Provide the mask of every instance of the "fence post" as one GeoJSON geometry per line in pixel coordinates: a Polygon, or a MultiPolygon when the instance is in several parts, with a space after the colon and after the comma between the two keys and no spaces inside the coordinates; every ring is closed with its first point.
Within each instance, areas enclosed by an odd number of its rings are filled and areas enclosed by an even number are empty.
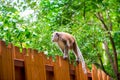
{"type": "Polygon", "coordinates": [[[70,80],[70,70],[69,72],[70,68],[69,70],[69,64],[67,60],[63,60],[61,57],[57,56],[56,62],[54,64],[54,72],[55,80],[70,80]]]}

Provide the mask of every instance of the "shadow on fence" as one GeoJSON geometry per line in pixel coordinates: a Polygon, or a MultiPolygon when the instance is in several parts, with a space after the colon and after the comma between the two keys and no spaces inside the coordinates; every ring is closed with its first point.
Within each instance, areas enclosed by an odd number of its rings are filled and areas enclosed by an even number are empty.
{"type": "Polygon", "coordinates": [[[11,44],[10,43],[7,47],[5,44],[5,42],[1,41],[0,42],[0,80],[110,80],[110,77],[108,76],[102,71],[98,69],[93,65],[92,66],[92,72],[87,71],[89,72],[86,74],[84,74],[81,64],[76,65],[78,66],[74,66],[70,64],[69,64],[67,60],[63,60],[61,57],[57,56],[56,55],[56,60],[57,61],[53,62],[51,56],[48,60],[47,57],[41,52],[39,53],[35,50],[29,49],[27,50],[25,49],[24,48],[22,53],[20,53],[19,48],[14,46],[11,44]]]}

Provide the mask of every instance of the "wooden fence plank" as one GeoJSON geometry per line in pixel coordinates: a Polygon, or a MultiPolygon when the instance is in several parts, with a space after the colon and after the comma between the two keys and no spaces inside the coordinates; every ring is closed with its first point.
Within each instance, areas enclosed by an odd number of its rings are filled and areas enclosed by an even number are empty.
{"type": "Polygon", "coordinates": [[[25,65],[25,70],[26,80],[32,80],[32,60],[31,56],[30,52],[31,54],[31,49],[28,49],[28,53],[25,57],[24,63],[25,65]]]}
{"type": "Polygon", "coordinates": [[[2,80],[2,56],[1,58],[2,52],[2,41],[0,39],[0,80],[2,80]]]}
{"type": "Polygon", "coordinates": [[[98,80],[102,80],[102,74],[100,69],[98,69],[98,75],[97,73],[98,79],[98,80]]]}
{"type": "Polygon", "coordinates": [[[107,80],[110,80],[110,78],[107,74],[107,80]]]}
{"type": "Polygon", "coordinates": [[[46,74],[45,69],[45,65],[44,65],[42,56],[41,56],[36,52],[32,50],[27,51],[29,52],[29,56],[26,56],[25,59],[25,68],[26,76],[27,80],[46,80],[46,74]]]}
{"type": "Polygon", "coordinates": [[[103,70],[102,73],[102,80],[107,80],[107,76],[103,70]]]}
{"type": "Polygon", "coordinates": [[[39,55],[37,51],[32,52],[34,53],[34,59],[35,63],[34,61],[35,69],[36,71],[35,72],[37,79],[33,79],[36,80],[46,80],[46,74],[45,65],[43,61],[43,58],[40,54],[39,52],[39,55]],[[37,74],[36,75],[36,73],[37,73],[37,74]]]}
{"type": "Polygon", "coordinates": [[[0,54],[0,80],[2,80],[2,71],[3,73],[2,68],[2,58],[0,54]]]}
{"type": "Polygon", "coordinates": [[[54,74],[55,80],[70,80],[70,73],[69,68],[69,64],[67,60],[63,60],[61,57],[57,57],[56,61],[54,65],[54,74]]]}
{"type": "Polygon", "coordinates": [[[78,64],[76,67],[75,71],[76,75],[76,80],[81,80],[82,77],[81,72],[81,64],[78,64]]]}
{"type": "Polygon", "coordinates": [[[97,73],[97,67],[96,69],[95,65],[92,64],[92,80],[98,80],[97,73]]]}
{"type": "Polygon", "coordinates": [[[87,73],[84,73],[83,69],[82,71],[82,64],[80,62],[76,67],[75,74],[76,72],[76,80],[88,80],[87,73]]]}
{"type": "Polygon", "coordinates": [[[15,76],[14,63],[14,58],[12,52],[12,45],[9,45],[7,48],[6,46],[3,42],[2,46],[3,48],[1,54],[1,59],[2,67],[1,65],[2,73],[2,78],[0,79],[5,80],[15,80],[15,76]]]}

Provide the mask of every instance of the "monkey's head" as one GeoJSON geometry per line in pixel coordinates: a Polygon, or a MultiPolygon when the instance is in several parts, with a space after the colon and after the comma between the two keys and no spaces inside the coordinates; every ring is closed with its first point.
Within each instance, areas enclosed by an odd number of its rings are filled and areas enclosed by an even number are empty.
{"type": "Polygon", "coordinates": [[[58,32],[54,32],[52,35],[52,42],[57,42],[59,39],[59,33],[58,32]]]}

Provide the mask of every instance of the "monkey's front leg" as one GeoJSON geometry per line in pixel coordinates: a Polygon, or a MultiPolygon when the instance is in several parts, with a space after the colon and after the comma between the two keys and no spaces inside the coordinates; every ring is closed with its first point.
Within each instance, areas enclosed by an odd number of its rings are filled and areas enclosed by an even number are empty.
{"type": "Polygon", "coordinates": [[[67,59],[68,57],[68,46],[66,44],[64,51],[63,59],[67,59]]]}

